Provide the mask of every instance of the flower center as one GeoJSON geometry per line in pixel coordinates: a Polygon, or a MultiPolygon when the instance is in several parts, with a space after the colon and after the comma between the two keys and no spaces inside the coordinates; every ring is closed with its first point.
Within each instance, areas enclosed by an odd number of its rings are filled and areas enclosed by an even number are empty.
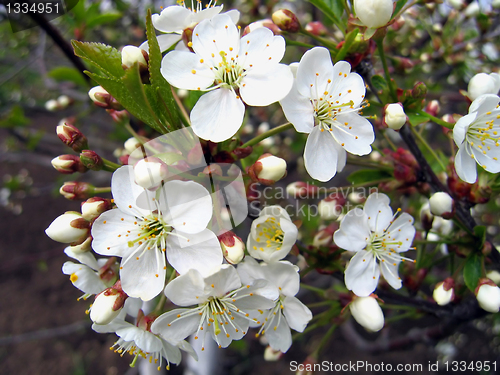
{"type": "MultiPolygon", "coordinates": [[[[277,221],[275,217],[268,217],[264,223],[257,224],[258,235],[255,241],[262,243],[263,246],[265,242],[265,247],[269,248],[273,248],[277,251],[280,250],[283,243],[285,233],[281,228],[279,221],[277,221]]],[[[264,251],[264,246],[260,247],[254,246],[255,250],[260,249],[258,250],[264,251]]]]}
{"type": "Polygon", "coordinates": [[[222,59],[216,68],[215,80],[215,84],[219,87],[229,88],[236,89],[240,87],[240,83],[245,74],[245,70],[240,66],[238,65],[238,61],[232,56],[228,61],[227,57],[227,53],[221,50],[219,53],[222,59]]]}
{"type": "MultiPolygon", "coordinates": [[[[472,124],[468,127],[466,134],[466,141],[471,147],[466,149],[471,158],[475,158],[473,149],[477,152],[487,155],[491,151],[497,154],[499,151],[494,149],[500,146],[499,137],[500,125],[495,124],[495,120],[500,117],[497,110],[493,113],[490,111],[479,118],[472,124]]],[[[497,162],[498,158],[496,155],[491,158],[497,162]]]]}
{"type": "Polygon", "coordinates": [[[137,238],[128,242],[128,246],[131,247],[137,243],[140,245],[145,242],[149,242],[155,245],[157,245],[162,242],[162,241],[171,230],[171,226],[165,223],[163,219],[157,215],[152,213],[151,215],[142,218],[138,218],[134,223],[139,229],[137,234],[137,238]]]}

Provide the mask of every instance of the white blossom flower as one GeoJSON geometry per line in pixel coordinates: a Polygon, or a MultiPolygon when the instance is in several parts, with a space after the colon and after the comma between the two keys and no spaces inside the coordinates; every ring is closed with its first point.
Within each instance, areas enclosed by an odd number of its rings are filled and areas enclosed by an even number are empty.
{"type": "Polygon", "coordinates": [[[265,335],[271,347],[275,350],[279,350],[284,353],[289,349],[292,343],[290,328],[302,333],[308,323],[312,318],[312,312],[299,300],[294,296],[298,293],[300,286],[300,278],[297,267],[290,263],[285,261],[276,262],[269,264],[263,263],[259,264],[252,258],[248,257],[243,262],[239,264],[237,269],[243,283],[253,283],[260,279],[266,280],[278,290],[279,297],[275,301],[274,307],[268,311],[259,312],[262,323],[258,335],[265,335]]]}
{"type": "Polygon", "coordinates": [[[279,63],[285,53],[285,40],[280,36],[275,36],[268,28],[260,28],[241,38],[237,27],[228,15],[222,14],[198,24],[193,31],[192,46],[194,53],[183,51],[172,51],[163,58],[161,71],[166,80],[172,85],[181,89],[209,91],[198,100],[190,115],[193,131],[201,138],[215,142],[227,140],[237,132],[242,123],[245,111],[245,104],[253,106],[266,106],[283,98],[289,91],[293,82],[293,77],[289,67],[279,63]]]}
{"type": "Polygon", "coordinates": [[[247,249],[250,255],[255,258],[270,263],[278,261],[282,259],[289,253],[297,238],[298,232],[297,228],[286,211],[278,205],[265,207],[260,213],[259,217],[252,222],[251,231],[247,241],[247,249]]]}
{"type": "Polygon", "coordinates": [[[477,171],[475,163],[479,164],[484,169],[489,172],[494,173],[500,172],[500,144],[499,140],[500,126],[500,111],[499,107],[500,97],[490,94],[486,94],[481,96],[472,102],[468,114],[458,120],[454,127],[453,132],[454,140],[459,149],[455,157],[455,168],[458,176],[463,180],[469,183],[474,183],[477,178],[477,171]]]}
{"type": "Polygon", "coordinates": [[[350,261],[345,272],[345,281],[346,287],[359,297],[367,297],[376,289],[381,272],[387,282],[395,289],[401,288],[402,283],[398,273],[398,268],[401,261],[412,260],[401,256],[400,253],[408,251],[415,235],[415,229],[413,225],[413,218],[407,213],[401,213],[397,218],[400,208],[395,215],[389,205],[390,199],[384,194],[373,193],[368,197],[363,209],[356,208],[348,212],[341,222],[339,228],[334,234],[334,240],[337,246],[346,250],[356,252],[350,261]]]}
{"type": "MultiPolygon", "coordinates": [[[[181,40],[182,34],[185,29],[192,28],[204,19],[210,19],[222,11],[223,6],[216,6],[215,3],[210,2],[204,10],[201,1],[196,1],[196,6],[194,3],[188,8],[183,0],[179,5],[174,5],[164,8],[160,14],[152,14],[152,20],[153,26],[158,30],[165,33],[156,37],[162,52],[168,49],[176,43],[181,40]]],[[[231,10],[225,13],[229,16],[235,24],[238,22],[240,13],[236,10],[231,10]]],[[[147,51],[147,41],[140,46],[147,51]]]]}
{"type": "Polygon", "coordinates": [[[371,145],[374,140],[374,132],[371,123],[359,114],[365,94],[365,86],[361,76],[355,73],[350,73],[351,65],[344,61],[340,61],[333,66],[329,52],[326,48],[315,47],[304,54],[300,62],[296,75],[296,80],[289,94],[280,102],[286,117],[294,126],[297,131],[310,134],[307,140],[304,153],[305,167],[311,177],[324,182],[330,180],[337,172],[342,170],[346,163],[346,151],[356,155],[365,155],[371,152],[371,145]]]}
{"type": "Polygon", "coordinates": [[[108,256],[113,255],[122,257],[120,272],[123,290],[130,296],[148,300],[152,299],[162,291],[165,282],[166,266],[165,252],[169,263],[181,274],[194,267],[204,274],[208,268],[222,264],[222,252],[216,235],[206,228],[212,216],[212,202],[208,191],[198,183],[191,181],[168,181],[154,193],[140,187],[133,182],[133,166],[124,166],[114,172],[111,185],[114,201],[118,208],[107,211],[98,217],[92,226],[93,248],[97,253],[108,256]]]}
{"type": "Polygon", "coordinates": [[[165,293],[168,299],[178,306],[197,306],[192,308],[175,309],[160,316],[151,327],[151,331],[173,342],[178,342],[192,334],[196,334],[195,340],[203,333],[202,341],[204,346],[205,339],[207,332],[220,347],[227,347],[232,341],[241,339],[247,332],[251,319],[249,311],[268,309],[275,305],[273,301],[277,296],[273,289],[267,289],[267,293],[262,293],[271,298],[269,299],[256,292],[261,288],[265,288],[267,284],[263,279],[253,285],[242,285],[240,278],[234,267],[230,265],[223,265],[205,278],[197,271],[193,269],[175,279],[166,286],[165,293]]]}
{"type": "Polygon", "coordinates": [[[125,321],[126,314],[124,308],[118,316],[109,323],[104,325],[93,324],[92,329],[99,333],[115,333],[119,338],[111,348],[122,356],[126,353],[136,357],[140,356],[158,365],[158,370],[161,370],[163,358],[167,361],[166,369],[170,370],[170,363],[179,364],[182,358],[180,349],[184,350],[196,358],[198,357],[188,342],[182,341],[175,345],[169,341],[152,333],[150,330],[153,318],[146,317],[139,315],[137,326],[125,321]]]}

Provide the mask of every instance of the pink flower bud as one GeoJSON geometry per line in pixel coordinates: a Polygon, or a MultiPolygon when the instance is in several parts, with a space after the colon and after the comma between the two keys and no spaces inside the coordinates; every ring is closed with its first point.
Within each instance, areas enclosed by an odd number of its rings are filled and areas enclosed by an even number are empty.
{"type": "Polygon", "coordinates": [[[352,315],[357,322],[367,330],[371,332],[375,332],[379,331],[383,328],[384,324],[384,316],[382,310],[373,294],[367,297],[359,297],[355,296],[351,303],[349,305],[350,310],[352,315]]]}
{"type": "Polygon", "coordinates": [[[436,216],[440,216],[446,219],[449,219],[453,217],[455,210],[455,204],[453,198],[448,194],[444,192],[436,192],[431,196],[429,200],[430,208],[431,213],[436,216]]]}
{"type": "Polygon", "coordinates": [[[314,197],[314,195],[318,193],[319,189],[317,186],[309,184],[305,182],[300,181],[289,184],[286,189],[287,194],[293,197],[301,199],[308,199],[314,197]]]}
{"type": "Polygon", "coordinates": [[[83,164],[89,169],[96,171],[98,171],[102,169],[104,165],[104,163],[101,157],[95,152],[91,150],[83,150],[80,155],[80,159],[83,164]]]}
{"type": "Polygon", "coordinates": [[[217,236],[220,242],[224,257],[228,263],[234,265],[240,263],[243,259],[245,255],[245,245],[241,238],[236,236],[233,232],[229,231],[217,236]]]}
{"type": "Polygon", "coordinates": [[[95,219],[104,212],[111,209],[112,207],[111,201],[108,199],[97,197],[91,197],[81,204],[81,208],[82,216],[87,220],[91,221],[95,219]]]}
{"type": "Polygon", "coordinates": [[[96,105],[103,108],[109,109],[122,110],[123,108],[119,102],[113,97],[101,86],[96,86],[89,91],[88,94],[90,98],[94,103],[96,105]]]}
{"type": "Polygon", "coordinates": [[[440,110],[440,106],[438,101],[436,100],[431,100],[426,106],[424,111],[431,115],[436,117],[438,114],[440,110]]]}
{"type": "Polygon", "coordinates": [[[94,195],[95,187],[89,183],[81,182],[65,182],[58,192],[62,195],[67,199],[72,200],[81,200],[89,198],[94,195]]]}
{"type": "Polygon", "coordinates": [[[306,25],[305,30],[310,33],[317,36],[324,36],[326,35],[328,31],[324,25],[321,22],[317,21],[312,21],[314,22],[310,22],[306,25]]]}
{"type": "Polygon", "coordinates": [[[495,313],[499,312],[500,308],[500,289],[492,280],[485,278],[481,278],[475,291],[477,300],[481,308],[488,312],[495,313]]]}
{"type": "Polygon", "coordinates": [[[159,187],[162,181],[166,180],[168,175],[168,168],[166,164],[160,159],[155,157],[148,157],[137,162],[134,166],[134,172],[135,182],[140,186],[146,189],[155,189],[159,187]]]}
{"type": "Polygon", "coordinates": [[[76,212],[69,211],[55,219],[45,231],[48,236],[55,241],[63,243],[80,244],[87,238],[89,231],[90,223],[82,217],[82,215],[76,212]]]}
{"type": "Polygon", "coordinates": [[[122,291],[120,282],[117,282],[120,286],[115,285],[114,287],[106,289],[97,296],[90,310],[90,318],[95,324],[104,325],[110,323],[121,311],[128,296],[122,291]]]}
{"type": "Polygon", "coordinates": [[[76,172],[85,173],[88,169],[81,161],[78,156],[66,154],[67,155],[61,155],[55,158],[51,161],[52,166],[59,172],[65,174],[71,174],[76,172]]]}
{"type": "Polygon", "coordinates": [[[299,22],[295,14],[291,11],[287,9],[282,9],[277,11],[272,14],[272,20],[281,30],[286,31],[291,33],[295,33],[299,31],[301,27],[299,22]]]}
{"type": "Polygon", "coordinates": [[[268,153],[262,155],[253,165],[249,167],[248,172],[249,175],[254,182],[258,182],[265,185],[272,185],[281,179],[286,176],[286,169],[287,165],[285,160],[268,153]]]}
{"type": "Polygon", "coordinates": [[[451,302],[454,298],[454,280],[450,277],[441,282],[437,284],[433,292],[433,298],[437,304],[442,306],[446,305],[451,302]]]}
{"type": "Polygon", "coordinates": [[[81,132],[80,130],[73,125],[67,122],[64,123],[57,126],[56,131],[57,135],[61,141],[71,148],[76,152],[80,152],[84,149],[88,148],[88,144],[87,139],[81,132]]]}

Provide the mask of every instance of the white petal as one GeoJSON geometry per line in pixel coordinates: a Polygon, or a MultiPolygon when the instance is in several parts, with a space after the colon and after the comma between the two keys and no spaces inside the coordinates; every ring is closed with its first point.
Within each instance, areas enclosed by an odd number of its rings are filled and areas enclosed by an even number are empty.
{"type": "Polygon", "coordinates": [[[226,265],[222,265],[218,272],[216,272],[206,277],[204,281],[206,287],[205,291],[205,295],[216,297],[222,297],[227,293],[234,290],[239,288],[241,285],[241,281],[239,276],[236,270],[233,266],[225,264],[226,265]]]}
{"type": "Polygon", "coordinates": [[[292,339],[290,329],[285,318],[280,311],[272,317],[274,317],[268,328],[265,333],[265,336],[269,342],[270,346],[275,350],[279,350],[282,352],[286,352],[290,347],[292,343],[292,339]]]}
{"type": "Polygon", "coordinates": [[[203,275],[207,275],[211,273],[213,269],[222,264],[222,251],[218,240],[214,233],[207,229],[195,234],[188,234],[176,231],[167,237],[167,258],[169,263],[181,274],[188,272],[191,269],[196,269],[203,275]],[[182,237],[176,236],[178,232],[182,237]]]}
{"type": "Polygon", "coordinates": [[[288,121],[294,125],[296,131],[304,133],[310,133],[314,126],[314,109],[309,98],[304,96],[299,93],[294,83],[288,95],[280,101],[284,114],[288,121]]]}
{"type": "Polygon", "coordinates": [[[162,10],[161,14],[152,14],[152,21],[153,25],[157,30],[168,33],[171,32],[182,32],[189,24],[192,12],[186,8],[181,6],[170,6],[162,10]]]}
{"type": "Polygon", "coordinates": [[[397,246],[391,245],[388,247],[394,249],[397,253],[403,252],[408,250],[412,243],[416,232],[415,228],[413,225],[414,220],[412,216],[407,213],[402,213],[387,229],[387,235],[391,235],[391,242],[399,242],[402,244],[397,246]]]}
{"type": "Polygon", "coordinates": [[[205,19],[210,19],[221,12],[223,8],[222,6],[217,6],[213,7],[209,7],[197,12],[193,13],[192,12],[192,16],[191,21],[194,23],[198,23],[205,19]]]}
{"type": "Polygon", "coordinates": [[[223,13],[229,16],[233,22],[233,23],[237,24],[239,20],[240,16],[240,12],[237,10],[233,9],[223,13]]]}
{"type": "Polygon", "coordinates": [[[332,128],[332,134],[340,145],[348,152],[355,155],[365,155],[370,153],[372,149],[371,146],[375,138],[372,124],[365,118],[356,113],[351,112],[337,116],[337,122],[332,128]]]}
{"type": "Polygon", "coordinates": [[[361,76],[355,73],[349,73],[351,66],[345,62],[338,62],[334,67],[334,77],[337,82],[332,82],[331,88],[334,97],[339,97],[339,101],[342,103],[347,103],[351,102],[351,105],[355,108],[359,107],[359,106],[364,99],[366,91],[365,84],[361,76]],[[348,77],[344,77],[346,73],[348,77]]]}
{"type": "Polygon", "coordinates": [[[148,200],[154,195],[151,193],[146,191],[141,187],[135,183],[134,171],[132,166],[128,165],[119,168],[112,174],[111,187],[114,202],[121,212],[134,216],[139,213],[145,216],[151,212],[148,208],[148,200]]]}
{"type": "Polygon", "coordinates": [[[155,248],[151,248],[150,250],[138,251],[127,258],[122,260],[120,272],[120,276],[122,287],[126,294],[132,297],[140,298],[144,301],[148,301],[155,297],[162,292],[165,283],[166,267],[165,255],[160,251],[155,248]]]}
{"type": "Polygon", "coordinates": [[[190,306],[205,302],[206,301],[206,297],[204,289],[205,287],[205,283],[202,275],[197,270],[191,269],[186,273],[174,279],[173,281],[169,282],[165,288],[165,294],[170,301],[179,306],[190,306]]]}
{"type": "Polygon", "coordinates": [[[466,144],[464,143],[459,149],[455,157],[455,169],[458,176],[464,181],[471,184],[475,183],[477,178],[477,169],[475,161],[466,151],[466,144]]]}
{"type": "Polygon", "coordinates": [[[220,88],[207,93],[200,98],[194,107],[190,116],[193,130],[198,137],[215,142],[221,142],[230,138],[238,131],[242,124],[245,111],[245,107],[241,100],[229,89],[220,88]]]}
{"type": "Polygon", "coordinates": [[[334,78],[333,73],[333,66],[330,53],[326,48],[320,47],[315,47],[305,53],[301,59],[299,67],[296,76],[296,80],[297,88],[301,95],[309,98],[316,99],[325,92],[334,78]]]}
{"type": "Polygon", "coordinates": [[[204,90],[213,84],[215,77],[214,72],[210,69],[210,65],[200,62],[202,61],[199,56],[191,52],[179,51],[174,50],[165,55],[161,64],[161,72],[164,78],[172,85],[179,88],[190,90],[204,90]]]}
{"type": "Polygon", "coordinates": [[[402,282],[398,274],[399,262],[387,260],[380,263],[380,267],[382,275],[387,282],[395,289],[400,289],[402,286],[402,282]]]}
{"type": "Polygon", "coordinates": [[[465,135],[469,126],[475,119],[477,115],[476,113],[472,113],[474,114],[469,114],[462,117],[458,120],[454,126],[453,131],[453,137],[456,145],[459,147],[461,146],[465,139],[465,135]]]}
{"type": "Polygon", "coordinates": [[[255,30],[245,35],[241,40],[241,44],[238,62],[239,62],[244,69],[251,72],[255,68],[265,68],[269,69],[271,65],[279,63],[283,57],[285,52],[285,39],[281,36],[274,36],[273,32],[267,28],[263,27],[255,30]]]}
{"type": "Polygon", "coordinates": [[[282,99],[289,93],[293,83],[293,76],[289,66],[282,64],[278,64],[273,67],[269,67],[265,66],[261,68],[252,69],[241,81],[240,93],[243,101],[247,104],[253,106],[266,106],[282,99]]]}
{"type": "Polygon", "coordinates": [[[178,230],[187,233],[197,233],[205,229],[212,216],[212,200],[210,194],[203,186],[196,182],[192,181],[183,181],[176,180],[165,183],[159,191],[160,195],[159,201],[164,220],[178,230]]]}
{"type": "Polygon", "coordinates": [[[226,59],[236,58],[239,52],[240,40],[239,32],[236,26],[228,15],[224,14],[219,14],[209,20],[205,20],[199,23],[194,29],[192,39],[192,49],[202,58],[213,66],[217,66],[222,61],[221,52],[224,52],[226,59]]]}
{"type": "Polygon", "coordinates": [[[312,318],[312,314],[309,308],[303,304],[300,300],[292,296],[288,296],[284,299],[283,304],[284,308],[283,313],[287,320],[289,326],[296,331],[303,332],[308,323],[312,318]]]}
{"type": "Polygon", "coordinates": [[[377,286],[380,274],[380,269],[375,260],[373,255],[363,250],[362,250],[354,255],[345,271],[345,281],[346,287],[358,296],[363,297],[369,296],[376,288],[377,286]]]}
{"type": "Polygon", "coordinates": [[[284,258],[290,251],[295,243],[297,239],[298,234],[298,230],[296,226],[289,220],[281,218],[280,223],[281,228],[284,233],[284,238],[280,250],[274,252],[268,261],[268,263],[278,261],[284,258]]]}
{"type": "Polygon", "coordinates": [[[163,34],[157,36],[157,40],[159,45],[160,51],[163,52],[167,50],[175,44],[181,40],[181,35],[177,34],[163,34]]]}
{"type": "Polygon", "coordinates": [[[492,94],[485,94],[480,96],[474,100],[469,108],[469,113],[478,112],[478,115],[481,115],[496,108],[497,104],[500,102],[500,98],[496,95],[492,94]]]}
{"type": "Polygon", "coordinates": [[[123,214],[119,209],[112,209],[101,214],[93,223],[91,233],[93,238],[92,243],[92,248],[96,253],[107,256],[118,256],[123,257],[129,254],[134,248],[128,246],[128,240],[132,238],[133,235],[137,233],[137,226],[133,223],[137,220],[135,217],[123,214]],[[130,238],[126,236],[130,234],[130,238]]]}
{"type": "Polygon", "coordinates": [[[264,270],[265,274],[265,278],[275,285],[279,289],[281,294],[285,296],[294,296],[298,293],[300,286],[300,277],[297,269],[294,265],[290,263],[285,261],[273,263],[265,266],[261,266],[264,270]]]}
{"type": "Polygon", "coordinates": [[[365,213],[359,208],[355,208],[347,213],[342,220],[339,229],[334,234],[334,241],[336,245],[343,249],[350,251],[359,251],[365,248],[367,243],[367,239],[369,239],[371,234],[369,228],[368,219],[365,213]]]}
{"type": "Polygon", "coordinates": [[[200,316],[197,314],[191,314],[178,320],[177,316],[190,311],[190,309],[175,309],[163,314],[155,320],[151,326],[151,333],[158,334],[164,339],[176,344],[197,331],[200,323],[200,316]]]}
{"type": "Polygon", "coordinates": [[[367,216],[371,231],[378,233],[383,231],[389,226],[391,221],[393,217],[393,213],[391,207],[389,206],[390,200],[388,196],[384,194],[380,193],[374,193],[369,196],[365,202],[364,211],[367,216]]]}
{"type": "Polygon", "coordinates": [[[67,275],[73,275],[70,279],[74,286],[80,290],[87,294],[98,294],[104,290],[106,286],[100,278],[96,272],[87,266],[82,264],[77,264],[68,261],[64,263],[62,270],[63,273],[67,275]]]}
{"type": "Polygon", "coordinates": [[[76,252],[71,249],[71,246],[69,246],[64,249],[64,253],[70,257],[77,260],[81,263],[93,269],[94,270],[98,270],[99,266],[96,260],[94,255],[89,251],[83,252],[76,252]]]}
{"type": "Polygon", "coordinates": [[[339,154],[343,150],[330,133],[329,131],[325,130],[320,126],[315,126],[307,139],[304,154],[305,167],[310,176],[315,179],[324,182],[329,181],[337,172],[337,163],[339,154]]]}

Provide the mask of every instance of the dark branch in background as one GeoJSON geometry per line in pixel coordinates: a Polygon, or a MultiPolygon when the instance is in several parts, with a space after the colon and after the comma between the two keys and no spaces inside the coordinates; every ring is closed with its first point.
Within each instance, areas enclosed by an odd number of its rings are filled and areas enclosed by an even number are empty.
{"type": "Polygon", "coordinates": [[[86,68],[82,61],[79,57],[75,55],[73,49],[71,45],[61,34],[58,29],[51,25],[43,15],[38,13],[30,13],[29,14],[32,19],[52,38],[55,43],[81,74],[85,78],[86,82],[90,83],[90,79],[84,72],[86,68]]]}
{"type": "MultiPolygon", "coordinates": [[[[415,141],[408,124],[406,124],[399,131],[400,135],[418,162],[423,172],[422,179],[431,186],[434,192],[438,192],[440,191],[445,192],[451,196],[453,196],[447,186],[443,185],[431,168],[415,141]]],[[[474,228],[476,224],[475,220],[471,216],[469,208],[464,206],[462,202],[458,200],[455,200],[456,218],[472,233],[474,233],[474,228]]],[[[494,262],[498,265],[500,264],[500,254],[490,239],[487,239],[492,249],[490,256],[494,262]]]]}

